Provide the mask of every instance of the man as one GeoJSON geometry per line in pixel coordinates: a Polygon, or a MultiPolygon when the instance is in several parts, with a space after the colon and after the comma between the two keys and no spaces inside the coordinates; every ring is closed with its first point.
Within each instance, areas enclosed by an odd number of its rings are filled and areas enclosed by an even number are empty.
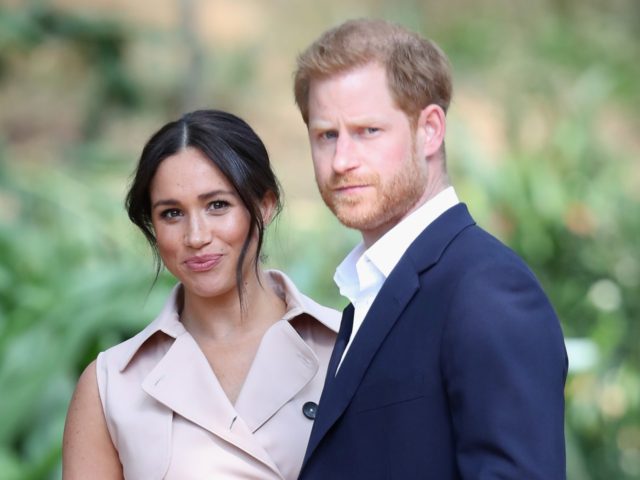
{"type": "Polygon", "coordinates": [[[476,225],[464,204],[460,203],[446,173],[444,142],[447,110],[452,94],[450,66],[443,52],[431,42],[398,26],[383,21],[357,20],[326,32],[299,56],[295,80],[295,97],[308,131],[316,178],[323,200],[345,226],[359,230],[363,240],[338,267],[335,278],[342,294],[352,301],[345,311],[300,477],[304,479],[532,479],[549,480],[565,478],[563,390],[568,364],[558,318],[532,273],[514,253],[476,225]]]}

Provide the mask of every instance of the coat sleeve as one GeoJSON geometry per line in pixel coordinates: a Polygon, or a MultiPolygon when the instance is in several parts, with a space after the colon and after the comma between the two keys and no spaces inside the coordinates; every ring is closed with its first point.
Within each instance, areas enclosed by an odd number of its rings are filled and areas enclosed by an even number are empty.
{"type": "Polygon", "coordinates": [[[487,263],[466,271],[455,289],[442,339],[442,369],[453,421],[458,469],[464,479],[507,479],[552,480],[565,478],[564,418],[564,386],[567,370],[567,359],[561,329],[556,314],[534,276],[522,262],[510,261],[487,263]]]}

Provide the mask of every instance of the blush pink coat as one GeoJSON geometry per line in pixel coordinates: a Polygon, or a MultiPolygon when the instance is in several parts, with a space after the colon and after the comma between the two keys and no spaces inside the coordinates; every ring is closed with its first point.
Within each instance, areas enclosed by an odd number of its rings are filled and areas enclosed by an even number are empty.
{"type": "Polygon", "coordinates": [[[100,395],[109,432],[116,448],[127,480],[180,479],[296,479],[299,473],[313,422],[303,414],[303,405],[308,402],[318,403],[340,316],[338,312],[322,306],[300,293],[286,275],[271,270],[268,274],[287,305],[287,313],[265,333],[235,405],[229,401],[201,350],[179,320],[176,302],[181,286],[175,288],[159,316],[138,335],[100,354],[97,361],[97,375],[100,395]]]}

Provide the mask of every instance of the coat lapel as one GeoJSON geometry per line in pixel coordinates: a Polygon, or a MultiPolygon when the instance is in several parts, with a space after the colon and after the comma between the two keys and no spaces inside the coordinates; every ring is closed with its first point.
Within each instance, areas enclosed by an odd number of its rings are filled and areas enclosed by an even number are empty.
{"type": "Polygon", "coordinates": [[[315,354],[287,320],[281,320],[269,329],[264,336],[235,405],[235,409],[244,420],[251,432],[255,432],[284,405],[294,397],[311,381],[318,371],[319,363],[315,354]]]}
{"type": "MultiPolygon", "coordinates": [[[[327,379],[305,457],[305,464],[324,436],[344,412],[354,395],[374,356],[410,301],[419,289],[419,274],[435,264],[451,241],[466,227],[475,224],[464,204],[458,204],[443,214],[422,232],[405,253],[384,283],[354,339],[335,377],[327,379]]],[[[343,315],[352,313],[352,307],[348,306],[343,315]]]]}
{"type": "Polygon", "coordinates": [[[273,470],[279,475],[279,471],[268,454],[252,437],[252,433],[231,404],[194,339],[187,332],[177,337],[162,359],[146,377],[142,384],[143,390],[158,401],[178,414],[241,449],[273,470]]]}

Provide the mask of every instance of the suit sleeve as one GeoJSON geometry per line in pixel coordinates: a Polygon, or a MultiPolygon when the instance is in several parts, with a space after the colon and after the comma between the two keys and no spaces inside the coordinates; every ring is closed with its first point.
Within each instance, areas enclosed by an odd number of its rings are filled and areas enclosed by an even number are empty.
{"type": "Polygon", "coordinates": [[[467,271],[455,289],[442,339],[442,357],[443,373],[454,426],[457,465],[463,479],[507,479],[552,480],[565,478],[564,421],[564,386],[567,370],[567,360],[562,334],[557,316],[532,273],[520,262],[506,262],[486,264],[467,271]]]}

